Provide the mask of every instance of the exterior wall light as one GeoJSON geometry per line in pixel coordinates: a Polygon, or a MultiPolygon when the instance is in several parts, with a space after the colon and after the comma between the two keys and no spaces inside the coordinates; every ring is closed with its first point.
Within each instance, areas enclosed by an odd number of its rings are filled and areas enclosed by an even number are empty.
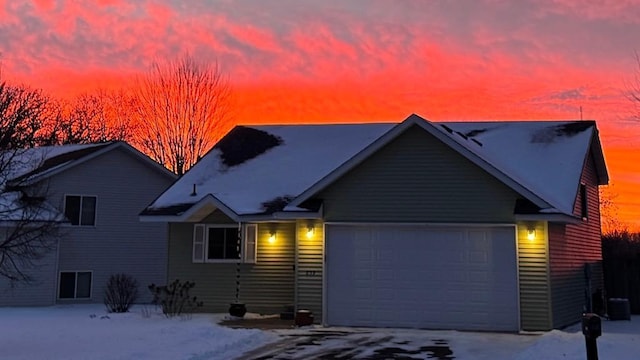
{"type": "Polygon", "coordinates": [[[310,226],[307,228],[306,237],[309,239],[313,238],[314,234],[314,230],[313,226],[310,226]]]}
{"type": "Polygon", "coordinates": [[[274,231],[272,231],[269,236],[268,241],[270,244],[274,244],[276,240],[276,232],[274,231]]]}
{"type": "Polygon", "coordinates": [[[527,234],[527,238],[530,242],[531,241],[535,240],[536,236],[535,229],[528,229],[527,234]]]}

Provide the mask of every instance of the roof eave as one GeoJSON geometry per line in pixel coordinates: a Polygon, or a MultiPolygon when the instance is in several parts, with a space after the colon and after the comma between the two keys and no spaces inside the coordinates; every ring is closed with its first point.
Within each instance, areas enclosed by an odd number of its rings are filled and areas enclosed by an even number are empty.
{"type": "Polygon", "coordinates": [[[316,211],[278,211],[271,214],[246,214],[240,216],[240,220],[244,222],[264,222],[268,221],[289,220],[318,220],[323,219],[323,210],[322,206],[316,211]]]}
{"type": "Polygon", "coordinates": [[[195,222],[199,221],[204,217],[200,214],[206,213],[208,214],[217,209],[221,211],[230,218],[235,221],[240,221],[240,216],[228,207],[228,206],[211,194],[207,194],[187,210],[181,213],[172,215],[139,215],[139,220],[142,222],[195,222]]]}
{"type": "Polygon", "coordinates": [[[173,180],[177,179],[177,175],[173,173],[160,164],[156,162],[127,143],[123,141],[115,141],[98,150],[90,153],[78,159],[69,162],[63,165],[50,170],[46,170],[40,173],[37,173],[25,180],[20,182],[20,185],[27,186],[35,184],[41,181],[88,161],[112,150],[121,147],[140,159],[149,166],[153,168],[173,180]]]}
{"type": "Polygon", "coordinates": [[[571,215],[560,213],[551,213],[547,214],[515,214],[515,221],[544,221],[564,223],[573,224],[580,224],[584,221],[581,218],[571,215]]]}

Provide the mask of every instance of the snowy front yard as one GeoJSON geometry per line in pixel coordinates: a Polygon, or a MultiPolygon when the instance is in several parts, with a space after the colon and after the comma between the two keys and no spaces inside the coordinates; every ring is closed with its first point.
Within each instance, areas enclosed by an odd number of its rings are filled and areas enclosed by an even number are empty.
{"type": "MultiPolygon", "coordinates": [[[[264,349],[275,359],[310,359],[324,351],[335,353],[345,346],[355,347],[362,337],[379,341],[376,346],[387,347],[424,347],[435,340],[447,344],[452,353],[447,359],[464,359],[521,360],[546,359],[585,360],[584,339],[577,326],[564,331],[552,331],[541,336],[445,331],[366,329],[315,329],[311,328],[271,331],[230,329],[216,324],[224,315],[198,314],[189,319],[168,319],[155,311],[145,312],[143,307],[134,307],[129,314],[107,314],[102,305],[70,305],[41,308],[0,308],[0,346],[2,359],[105,359],[191,359],[195,360],[216,359],[233,359],[264,345],[274,344],[264,349]],[[311,346],[305,338],[322,331],[331,331],[345,334],[324,338],[318,337],[311,346]],[[282,336],[291,339],[282,342],[282,336]]],[[[598,340],[600,359],[637,359],[640,352],[640,316],[629,321],[603,322],[604,335],[598,340]]],[[[374,358],[376,348],[361,342],[361,351],[351,351],[355,358],[374,358]]]]}
{"type": "Polygon", "coordinates": [[[221,315],[194,314],[191,319],[167,318],[150,306],[152,313],[148,316],[142,312],[143,307],[133,307],[131,313],[117,314],[107,314],[104,305],[74,305],[39,308],[0,308],[0,358],[14,360],[63,359],[67,360],[112,359],[232,359],[250,349],[278,339],[275,334],[256,330],[233,330],[216,324],[221,315]]]}

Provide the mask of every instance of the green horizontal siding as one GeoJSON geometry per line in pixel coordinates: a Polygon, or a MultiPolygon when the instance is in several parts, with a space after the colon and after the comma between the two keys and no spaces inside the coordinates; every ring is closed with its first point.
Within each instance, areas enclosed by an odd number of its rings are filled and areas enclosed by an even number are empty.
{"type": "MultiPolygon", "coordinates": [[[[249,312],[268,314],[280,313],[285,305],[294,304],[295,223],[267,223],[258,225],[257,264],[242,264],[240,278],[240,301],[246,303],[249,312]],[[268,241],[270,235],[274,230],[276,234],[276,240],[273,244],[268,241]]],[[[176,279],[195,281],[196,285],[191,293],[204,302],[203,312],[226,312],[230,303],[235,300],[236,282],[236,263],[192,263],[192,249],[193,223],[171,223],[169,234],[169,263],[168,267],[169,281],[176,279]]],[[[217,215],[206,219],[207,220],[215,219],[217,215]]]]}
{"type": "Polygon", "coordinates": [[[520,295],[520,317],[522,330],[530,331],[549,330],[552,325],[549,282],[547,235],[547,225],[544,221],[536,223],[517,223],[518,241],[518,264],[520,295]],[[531,240],[527,236],[530,229],[535,229],[535,239],[531,240]]]}
{"type": "Polygon", "coordinates": [[[325,221],[382,222],[417,222],[514,223],[514,201],[519,197],[515,192],[482,169],[421,128],[416,126],[411,128],[324,190],[316,197],[323,200],[325,221]]]}
{"type": "Polygon", "coordinates": [[[296,294],[296,309],[307,309],[312,311],[315,317],[315,322],[321,322],[322,318],[323,280],[323,248],[324,228],[322,222],[318,221],[307,221],[299,220],[297,223],[297,249],[296,294]],[[307,232],[310,225],[314,229],[312,237],[308,237],[307,232]]]}

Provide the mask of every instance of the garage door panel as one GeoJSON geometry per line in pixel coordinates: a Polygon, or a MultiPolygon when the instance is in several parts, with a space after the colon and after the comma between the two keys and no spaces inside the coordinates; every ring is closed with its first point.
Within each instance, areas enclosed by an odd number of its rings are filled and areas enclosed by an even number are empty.
{"type": "Polygon", "coordinates": [[[432,228],[413,226],[355,226],[327,225],[326,233],[327,275],[327,321],[329,325],[411,327],[480,330],[518,330],[518,321],[515,241],[514,228],[432,228]]]}

